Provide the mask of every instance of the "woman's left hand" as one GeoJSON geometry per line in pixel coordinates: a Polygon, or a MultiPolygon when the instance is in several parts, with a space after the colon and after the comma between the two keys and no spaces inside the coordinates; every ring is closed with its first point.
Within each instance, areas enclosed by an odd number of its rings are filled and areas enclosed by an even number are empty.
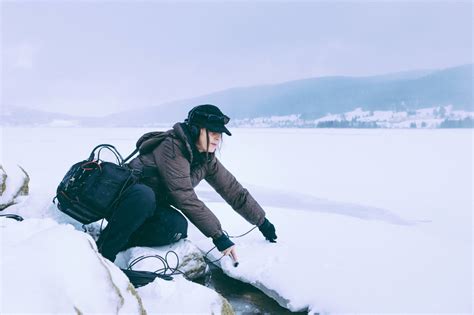
{"type": "Polygon", "coordinates": [[[259,227],[259,229],[266,239],[267,240],[272,243],[276,243],[276,240],[277,238],[275,226],[266,218],[265,218],[264,222],[259,227]]]}

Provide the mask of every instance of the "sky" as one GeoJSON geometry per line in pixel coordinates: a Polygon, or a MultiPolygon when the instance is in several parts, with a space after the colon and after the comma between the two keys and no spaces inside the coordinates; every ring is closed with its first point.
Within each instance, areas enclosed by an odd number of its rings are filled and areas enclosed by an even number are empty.
{"type": "Polygon", "coordinates": [[[305,78],[336,75],[362,76],[420,69],[439,69],[473,62],[472,51],[473,5],[471,1],[315,1],[311,2],[261,1],[208,2],[194,1],[3,1],[1,3],[1,79],[0,103],[3,109],[9,106],[22,106],[41,110],[87,116],[98,116],[133,108],[159,105],[170,101],[189,98],[234,87],[270,84],[305,78]]]}

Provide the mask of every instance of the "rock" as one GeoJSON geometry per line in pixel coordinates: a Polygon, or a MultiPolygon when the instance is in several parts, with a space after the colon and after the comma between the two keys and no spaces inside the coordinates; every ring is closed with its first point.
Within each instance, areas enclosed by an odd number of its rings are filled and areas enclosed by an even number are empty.
{"type": "Polygon", "coordinates": [[[0,167],[0,211],[18,202],[21,196],[27,196],[29,193],[29,184],[30,178],[27,172],[20,166],[18,166],[19,170],[11,172],[10,177],[1,164],[0,167]]]}
{"type": "Polygon", "coordinates": [[[223,315],[231,315],[235,314],[235,313],[231,305],[225,298],[221,296],[222,300],[222,306],[220,314],[223,315]]]}
{"type": "Polygon", "coordinates": [[[180,258],[180,264],[178,269],[184,272],[187,279],[194,280],[203,277],[209,273],[209,267],[205,261],[201,251],[189,240],[183,240],[175,245],[174,250],[178,253],[182,255],[180,258]]]}
{"type": "Polygon", "coordinates": [[[0,167],[0,195],[1,197],[6,189],[6,184],[7,174],[1,164],[0,167]]]}
{"type": "Polygon", "coordinates": [[[29,194],[29,186],[30,178],[28,174],[22,167],[18,165],[18,166],[21,170],[25,176],[23,178],[23,182],[18,191],[15,197],[15,198],[18,196],[25,196],[29,194]]]}

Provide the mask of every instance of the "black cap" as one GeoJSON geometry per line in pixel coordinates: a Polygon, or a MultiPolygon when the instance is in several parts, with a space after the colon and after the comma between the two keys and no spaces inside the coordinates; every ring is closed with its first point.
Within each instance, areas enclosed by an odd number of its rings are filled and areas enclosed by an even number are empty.
{"type": "Polygon", "coordinates": [[[199,127],[208,129],[209,131],[221,133],[225,133],[230,136],[232,135],[225,125],[229,122],[230,118],[224,114],[222,112],[217,106],[209,104],[202,104],[204,105],[199,105],[190,110],[188,114],[188,118],[184,121],[190,124],[195,125],[199,127]]]}

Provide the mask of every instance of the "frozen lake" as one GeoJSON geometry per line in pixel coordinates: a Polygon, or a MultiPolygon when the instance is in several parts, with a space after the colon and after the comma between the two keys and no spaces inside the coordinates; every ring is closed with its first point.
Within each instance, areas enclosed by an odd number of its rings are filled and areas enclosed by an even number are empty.
{"type": "MultiPolygon", "coordinates": [[[[392,211],[406,219],[456,222],[459,229],[445,232],[459,234],[460,239],[470,243],[472,226],[471,213],[473,202],[472,188],[473,168],[473,130],[413,130],[281,129],[233,129],[233,137],[225,137],[219,157],[226,167],[245,185],[254,193],[268,199],[277,192],[298,199],[304,198],[326,200],[384,208],[392,211]]],[[[96,144],[103,143],[114,144],[124,157],[133,150],[136,139],[148,129],[45,128],[2,128],[1,147],[3,163],[7,165],[21,164],[31,175],[31,190],[53,194],[57,184],[73,162],[87,158],[89,153],[96,144]]]]}

